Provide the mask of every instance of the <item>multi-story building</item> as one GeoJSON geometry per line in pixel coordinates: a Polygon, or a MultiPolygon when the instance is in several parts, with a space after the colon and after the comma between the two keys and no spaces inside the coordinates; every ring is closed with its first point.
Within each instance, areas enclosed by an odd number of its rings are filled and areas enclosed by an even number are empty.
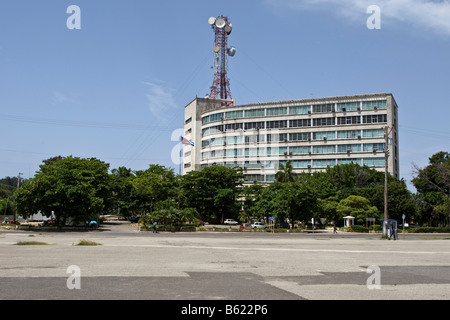
{"type": "Polygon", "coordinates": [[[196,98],[185,107],[185,137],[194,142],[194,146],[188,145],[184,147],[184,173],[214,164],[232,167],[238,166],[243,168],[246,181],[253,183],[272,182],[280,164],[291,160],[294,173],[319,171],[340,164],[355,163],[373,168],[380,171],[385,171],[385,152],[386,144],[385,133],[389,131],[388,148],[388,170],[391,175],[399,178],[398,121],[397,105],[392,94],[373,94],[260,103],[237,106],[224,106],[221,100],[205,98],[196,98]]]}

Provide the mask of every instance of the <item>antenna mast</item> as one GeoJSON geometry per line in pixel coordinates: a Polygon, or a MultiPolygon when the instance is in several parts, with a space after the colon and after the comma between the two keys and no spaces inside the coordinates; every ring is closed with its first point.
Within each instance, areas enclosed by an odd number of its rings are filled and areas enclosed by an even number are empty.
{"type": "Polygon", "coordinates": [[[228,62],[227,56],[234,56],[236,52],[236,47],[227,48],[228,37],[232,30],[232,24],[228,21],[228,17],[220,16],[216,18],[213,17],[209,18],[208,22],[212,27],[215,34],[215,44],[213,50],[215,55],[214,62],[214,79],[211,88],[210,98],[223,100],[223,104],[228,106],[236,104],[231,95],[229,80],[227,76],[228,62]]]}

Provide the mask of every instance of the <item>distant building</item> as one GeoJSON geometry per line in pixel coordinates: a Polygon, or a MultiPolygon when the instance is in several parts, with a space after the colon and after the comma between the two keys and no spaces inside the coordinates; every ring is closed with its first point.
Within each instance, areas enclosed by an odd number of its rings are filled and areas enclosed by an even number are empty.
{"type": "Polygon", "coordinates": [[[221,100],[206,98],[196,98],[185,107],[185,137],[193,142],[195,146],[185,145],[183,159],[183,174],[215,164],[230,167],[238,166],[244,169],[245,180],[249,183],[264,183],[273,181],[280,163],[284,164],[290,159],[295,173],[321,171],[338,164],[356,163],[385,172],[385,127],[390,126],[388,169],[391,175],[399,178],[398,121],[398,107],[392,94],[373,94],[285,101],[260,103],[236,106],[224,106],[221,100]]]}

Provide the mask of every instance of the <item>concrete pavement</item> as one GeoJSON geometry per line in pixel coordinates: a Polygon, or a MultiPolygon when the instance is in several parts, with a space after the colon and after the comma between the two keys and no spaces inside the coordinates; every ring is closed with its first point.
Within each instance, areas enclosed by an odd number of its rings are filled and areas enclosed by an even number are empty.
{"type": "Polygon", "coordinates": [[[450,299],[450,241],[446,238],[438,239],[432,235],[428,237],[391,241],[368,235],[323,235],[252,233],[165,233],[139,232],[128,223],[105,226],[102,232],[0,232],[0,299],[89,299],[112,300],[116,299],[183,300],[201,299],[252,300],[300,300],[304,299],[349,300],[390,300],[438,299],[445,300],[450,299]],[[79,276],[80,289],[68,289],[67,282],[73,274],[67,271],[69,266],[77,266],[80,271],[79,276]],[[19,246],[14,244],[20,241],[40,241],[49,245],[19,246]],[[102,245],[94,246],[76,246],[83,239],[94,241],[102,245]]]}

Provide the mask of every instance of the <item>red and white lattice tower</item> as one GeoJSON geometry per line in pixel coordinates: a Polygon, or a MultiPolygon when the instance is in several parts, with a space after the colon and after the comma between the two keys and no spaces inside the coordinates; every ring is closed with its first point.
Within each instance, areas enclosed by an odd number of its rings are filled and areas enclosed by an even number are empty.
{"type": "Polygon", "coordinates": [[[234,100],[231,95],[229,79],[227,75],[228,63],[227,56],[234,56],[237,50],[233,47],[227,48],[228,37],[232,30],[232,24],[229,22],[227,17],[220,16],[216,18],[212,17],[208,21],[215,33],[215,44],[213,50],[215,55],[214,58],[214,78],[211,90],[210,97],[214,99],[221,99],[225,105],[234,105],[234,100]]]}

